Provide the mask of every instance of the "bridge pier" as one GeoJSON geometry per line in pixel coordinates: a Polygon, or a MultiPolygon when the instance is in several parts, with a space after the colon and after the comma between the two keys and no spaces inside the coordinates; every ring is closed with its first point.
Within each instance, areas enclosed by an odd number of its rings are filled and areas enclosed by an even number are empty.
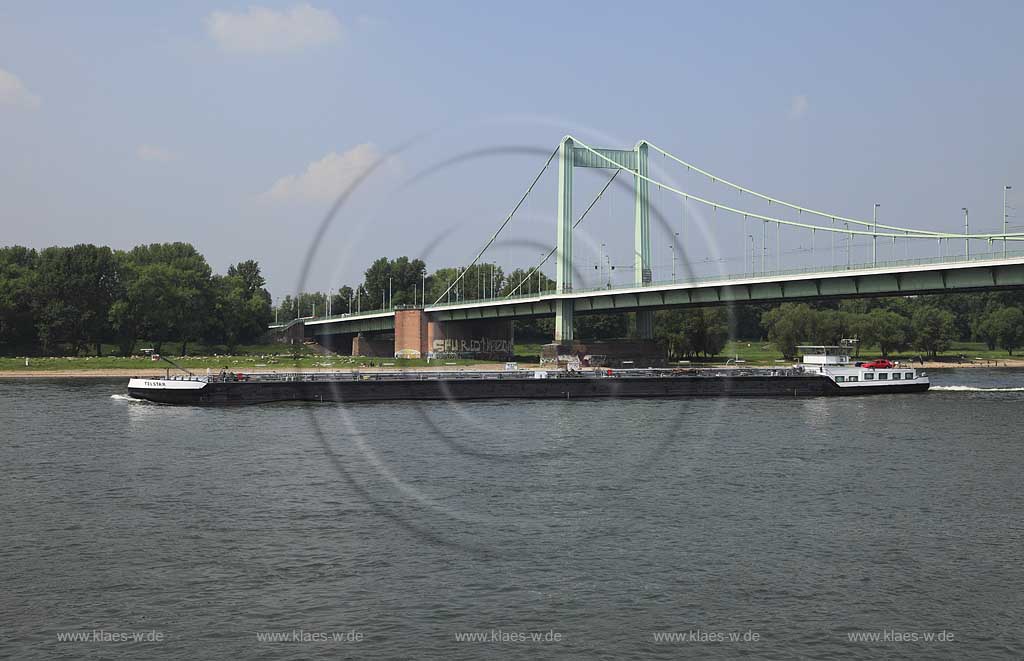
{"type": "Polygon", "coordinates": [[[414,309],[400,309],[395,311],[395,342],[393,350],[394,357],[415,358],[425,357],[429,353],[428,332],[429,323],[428,316],[421,307],[414,309]]]}
{"type": "Polygon", "coordinates": [[[484,360],[510,360],[514,355],[513,323],[511,319],[474,319],[454,321],[430,320],[430,315],[421,308],[400,310],[395,311],[395,340],[391,355],[397,358],[478,358],[484,360]]]}
{"type": "Polygon", "coordinates": [[[555,303],[555,312],[554,339],[555,343],[571,342],[574,337],[574,302],[571,300],[560,300],[555,303]]]}
{"type": "Polygon", "coordinates": [[[386,337],[372,337],[359,333],[352,341],[352,355],[357,356],[389,358],[394,355],[394,339],[386,337]]]}
{"type": "Polygon", "coordinates": [[[664,367],[667,363],[667,351],[664,345],[653,341],[633,339],[618,339],[614,340],[575,340],[568,342],[545,344],[541,349],[540,361],[542,365],[562,367],[577,363],[582,367],[640,368],[649,367],[664,367]]]}

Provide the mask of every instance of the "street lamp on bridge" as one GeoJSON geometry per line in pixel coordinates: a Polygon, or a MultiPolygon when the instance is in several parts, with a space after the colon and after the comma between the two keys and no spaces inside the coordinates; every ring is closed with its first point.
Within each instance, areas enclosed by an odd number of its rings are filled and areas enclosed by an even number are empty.
{"type": "MultiPolygon", "coordinates": [[[[969,234],[969,213],[968,208],[964,207],[962,209],[964,216],[964,231],[965,235],[969,234]]],[[[970,259],[969,238],[965,238],[965,258],[970,259]]]]}
{"type": "Polygon", "coordinates": [[[1003,189],[1003,257],[1007,257],[1007,244],[1006,235],[1008,227],[1007,202],[1007,192],[1013,188],[1006,184],[1003,189]]]}
{"type": "Polygon", "coordinates": [[[876,247],[877,245],[877,211],[881,204],[875,203],[873,206],[873,224],[872,247],[872,252],[873,266],[877,265],[876,247]]]}

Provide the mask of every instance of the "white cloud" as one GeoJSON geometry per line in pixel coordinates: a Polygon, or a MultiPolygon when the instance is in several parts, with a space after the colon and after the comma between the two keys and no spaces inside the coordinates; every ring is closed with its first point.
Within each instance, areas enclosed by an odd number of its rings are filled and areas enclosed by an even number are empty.
{"type": "Polygon", "coordinates": [[[3,69],[0,69],[0,106],[11,106],[29,109],[37,108],[41,102],[40,97],[30,92],[17,76],[3,69]]]}
{"type": "Polygon", "coordinates": [[[801,94],[793,97],[791,103],[789,114],[790,119],[799,119],[805,116],[809,108],[809,98],[805,95],[801,94]]]}
{"type": "Polygon", "coordinates": [[[222,50],[234,53],[278,53],[298,51],[304,48],[321,45],[337,40],[341,35],[342,27],[338,19],[329,11],[317,9],[308,4],[300,4],[283,11],[253,6],[244,12],[215,11],[208,16],[205,21],[208,34],[222,50]]]}
{"type": "Polygon", "coordinates": [[[150,162],[166,162],[174,159],[174,154],[164,148],[157,146],[146,144],[138,146],[137,155],[140,160],[150,162]]]}
{"type": "Polygon", "coordinates": [[[263,196],[279,201],[331,202],[381,157],[379,150],[373,145],[367,143],[358,145],[340,154],[332,151],[319,160],[310,163],[302,173],[283,177],[277,180],[263,196]]]}

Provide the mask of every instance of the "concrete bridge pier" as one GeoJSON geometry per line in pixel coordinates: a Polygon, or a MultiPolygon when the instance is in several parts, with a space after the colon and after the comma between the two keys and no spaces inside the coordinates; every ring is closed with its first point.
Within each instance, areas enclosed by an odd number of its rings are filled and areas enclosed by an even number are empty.
{"type": "Polygon", "coordinates": [[[394,356],[394,350],[395,342],[394,337],[384,336],[372,336],[362,333],[360,333],[352,339],[352,355],[359,356],[389,358],[394,356]]]}
{"type": "Polygon", "coordinates": [[[512,319],[473,319],[450,321],[430,320],[430,315],[420,308],[410,308],[395,311],[395,338],[393,352],[394,357],[413,358],[478,358],[482,360],[511,360],[514,355],[514,330],[512,319]]]}

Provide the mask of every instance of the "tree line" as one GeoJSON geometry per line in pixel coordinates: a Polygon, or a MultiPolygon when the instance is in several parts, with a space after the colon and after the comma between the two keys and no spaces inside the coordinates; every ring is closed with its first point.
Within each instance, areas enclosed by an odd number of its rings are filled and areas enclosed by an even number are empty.
{"type": "MultiPolygon", "coordinates": [[[[130,355],[141,340],[160,350],[165,343],[175,343],[182,354],[196,341],[233,348],[264,338],[268,323],[330,312],[336,314],[439,301],[459,301],[552,291],[555,283],[542,273],[519,267],[507,273],[494,262],[429,271],[423,260],[403,257],[376,259],[354,286],[345,285],[334,291],[286,296],[274,310],[257,261],[249,260],[230,265],[225,275],[215,275],[204,257],[189,243],[164,243],[138,246],[126,252],[89,244],[36,250],[18,246],[0,248],[0,354],[100,353],[103,344],[115,344],[122,355],[130,355]]],[[[655,337],[664,343],[673,359],[719,356],[730,338],[759,339],[773,343],[787,359],[795,358],[799,343],[835,344],[844,338],[857,337],[863,346],[877,346],[883,355],[912,349],[934,357],[956,341],[978,341],[1011,354],[1024,345],[1024,291],[773,304],[753,304],[658,311],[655,315],[655,337]]],[[[576,316],[576,336],[585,339],[615,339],[635,335],[635,314],[597,314],[576,316]]],[[[517,342],[551,342],[553,335],[552,319],[525,319],[515,321],[517,342]]]]}
{"type": "Polygon", "coordinates": [[[961,294],[849,300],[836,303],[817,305],[786,303],[764,311],[761,316],[761,324],[769,340],[790,360],[797,356],[796,346],[803,343],[836,344],[843,338],[857,338],[860,345],[878,347],[882,356],[913,349],[931,358],[948,349],[954,341],[981,341],[991,350],[1002,348],[1010,355],[1024,344],[1024,294],[1015,291],[974,294],[961,294]]]}
{"type": "Polygon", "coordinates": [[[295,296],[287,295],[274,311],[280,321],[313,315],[324,316],[329,308],[333,315],[388,308],[395,306],[432,304],[438,301],[451,302],[506,296],[521,286],[516,293],[530,294],[554,289],[554,282],[541,272],[530,274],[530,269],[517,268],[507,274],[501,266],[493,263],[481,263],[468,267],[444,267],[429,273],[424,261],[403,256],[396,258],[381,257],[375,260],[365,272],[362,281],[353,286],[347,284],[332,292],[306,292],[295,296]]]}
{"type": "Polygon", "coordinates": [[[251,259],[230,266],[225,275],[215,274],[201,253],[188,243],[153,243],[124,251],[89,244],[51,247],[39,250],[18,246],[0,248],[0,353],[11,354],[77,355],[86,351],[100,355],[104,344],[115,344],[122,355],[132,355],[139,340],[149,342],[159,352],[165,343],[176,343],[183,356],[191,342],[223,345],[231,349],[264,336],[271,317],[271,298],[257,262],[251,259]]]}

